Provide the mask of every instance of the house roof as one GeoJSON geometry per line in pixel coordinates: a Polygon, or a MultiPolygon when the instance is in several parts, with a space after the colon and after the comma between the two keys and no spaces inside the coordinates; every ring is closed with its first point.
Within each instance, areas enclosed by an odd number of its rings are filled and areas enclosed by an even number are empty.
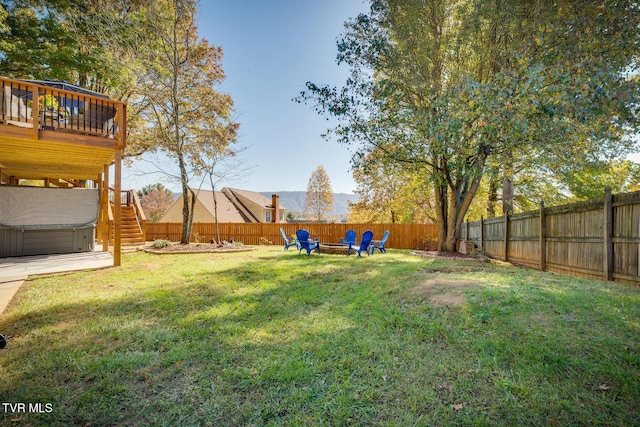
{"type": "Polygon", "coordinates": [[[45,86],[69,91],[91,96],[98,97],[106,99],[111,99],[108,95],[101,93],[89,90],[66,82],[57,80],[30,80],[18,79],[25,82],[37,84],[41,86],[45,86]]]}
{"type": "MultiPolygon", "coordinates": [[[[268,198],[261,194],[257,192],[250,191],[230,188],[225,188],[232,192],[237,197],[242,197],[247,199],[251,201],[256,204],[265,208],[274,208],[272,203],[272,199],[268,198]]],[[[282,204],[279,209],[286,209],[282,204]]]]}
{"type": "MultiPolygon", "coordinates": [[[[226,188],[215,192],[215,199],[217,204],[218,222],[243,223],[261,222],[261,218],[262,214],[256,210],[256,205],[261,210],[273,210],[272,200],[259,193],[245,190],[226,188]]],[[[203,208],[213,217],[215,217],[214,192],[207,190],[195,191],[199,206],[203,208]]],[[[176,214],[170,209],[159,222],[164,222],[166,218],[176,214]]],[[[182,195],[175,201],[173,207],[177,204],[182,204],[182,195]]],[[[280,211],[287,209],[282,206],[280,206],[280,211]]]]}
{"type": "MultiPolygon", "coordinates": [[[[218,222],[248,222],[248,218],[241,213],[236,207],[221,191],[214,192],[217,203],[218,213],[218,222]]],[[[213,192],[208,190],[199,190],[197,193],[197,199],[213,216],[215,211],[214,207],[213,192]]]]}

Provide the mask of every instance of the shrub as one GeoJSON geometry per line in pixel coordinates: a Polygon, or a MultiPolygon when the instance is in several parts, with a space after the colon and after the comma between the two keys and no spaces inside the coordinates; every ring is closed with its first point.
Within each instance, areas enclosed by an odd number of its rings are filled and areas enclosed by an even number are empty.
{"type": "Polygon", "coordinates": [[[154,241],[152,247],[158,249],[165,248],[171,246],[171,242],[165,239],[158,239],[154,241]]]}
{"type": "Polygon", "coordinates": [[[269,238],[262,236],[264,237],[260,237],[260,241],[259,244],[262,245],[271,245],[274,243],[268,239],[269,238]]]}

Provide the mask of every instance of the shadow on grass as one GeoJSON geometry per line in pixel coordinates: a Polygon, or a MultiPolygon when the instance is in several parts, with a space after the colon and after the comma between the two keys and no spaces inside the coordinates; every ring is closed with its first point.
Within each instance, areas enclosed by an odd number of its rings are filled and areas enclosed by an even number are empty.
{"type": "MultiPolygon", "coordinates": [[[[21,306],[3,319],[2,327],[13,336],[9,351],[0,354],[5,370],[0,392],[8,402],[54,402],[53,414],[25,414],[24,421],[50,425],[95,424],[221,425],[310,424],[356,424],[546,423],[553,419],[571,423],[583,417],[618,422],[634,421],[633,402],[639,400],[638,379],[621,374],[640,367],[637,324],[632,317],[639,293],[616,287],[615,294],[603,283],[565,280],[532,271],[419,259],[393,253],[365,258],[305,255],[270,251],[250,256],[200,256],[192,270],[182,268],[180,256],[163,261],[169,265],[152,281],[117,286],[119,279],[142,280],[141,267],[32,282],[21,306]],[[465,280],[473,285],[452,289],[465,297],[460,306],[435,306],[429,293],[419,294],[412,290],[435,276],[442,281],[465,280]],[[38,305],[37,289],[49,291],[75,280],[86,281],[76,293],[59,289],[70,301],[78,293],[78,302],[38,305]],[[620,307],[617,291],[630,300],[620,307]],[[614,341],[608,327],[614,325],[618,336],[614,341]],[[33,300],[34,310],[25,308],[33,300]]],[[[153,259],[140,255],[127,261],[147,264],[153,259]]]]}

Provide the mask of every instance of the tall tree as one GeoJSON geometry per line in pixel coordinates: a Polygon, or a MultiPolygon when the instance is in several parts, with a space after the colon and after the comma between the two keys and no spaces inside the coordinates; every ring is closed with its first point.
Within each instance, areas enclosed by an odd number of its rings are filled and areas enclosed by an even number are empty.
{"type": "Polygon", "coordinates": [[[220,151],[236,139],[239,125],[232,120],[233,102],[229,95],[218,92],[217,88],[225,77],[221,65],[222,49],[209,44],[207,40],[198,38],[196,22],[196,2],[192,0],[159,0],[152,3],[134,17],[137,31],[126,46],[131,50],[129,54],[138,59],[140,66],[135,95],[140,123],[129,139],[132,152],[162,152],[176,162],[183,195],[183,223],[181,243],[187,244],[190,240],[196,196],[189,186],[190,178],[196,173],[203,152],[220,151]]]}
{"type": "MultiPolygon", "coordinates": [[[[431,189],[424,185],[424,181],[419,179],[420,173],[411,168],[404,167],[384,161],[382,156],[376,161],[368,159],[366,167],[355,168],[352,173],[357,186],[355,192],[358,196],[358,201],[349,205],[349,222],[380,223],[421,223],[434,221],[433,200],[431,189]]],[[[369,156],[375,156],[376,152],[371,152],[369,156]]]]}
{"type": "Polygon", "coordinates": [[[161,183],[154,184],[149,184],[138,191],[138,195],[147,220],[152,223],[158,222],[174,201],[174,197],[173,192],[168,189],[161,183]]]}
{"type": "Polygon", "coordinates": [[[114,40],[120,39],[120,35],[114,37],[116,27],[107,28],[107,23],[104,18],[107,10],[112,13],[111,19],[120,19],[135,10],[139,10],[145,3],[153,0],[124,0],[120,1],[78,0],[61,1],[57,0],[0,0],[0,75],[22,78],[61,80],[120,98],[123,75],[127,61],[122,57],[111,55],[111,49],[104,49],[114,40]],[[101,9],[101,13],[96,13],[96,9],[101,9]]]}
{"type": "Polygon", "coordinates": [[[0,33],[5,33],[8,29],[9,28],[6,24],[6,19],[8,15],[8,14],[3,3],[1,1],[0,4],[0,33]]]}
{"type": "Polygon", "coordinates": [[[315,171],[313,171],[308,182],[305,206],[305,210],[311,214],[313,218],[317,221],[325,220],[329,212],[333,211],[334,205],[334,198],[329,176],[321,164],[315,171]]]}
{"type": "Polygon", "coordinates": [[[509,158],[542,156],[551,161],[573,161],[587,153],[590,158],[622,151],[621,136],[637,115],[636,86],[621,73],[637,61],[638,31],[638,4],[631,0],[613,3],[606,1],[595,9],[573,2],[498,0],[479,2],[448,0],[373,0],[370,13],[347,23],[345,36],[338,42],[338,62],[344,62],[351,67],[351,75],[341,89],[308,83],[298,100],[311,103],[318,112],[335,116],[343,122],[330,134],[355,147],[354,162],[359,165],[371,158],[366,154],[376,150],[385,153],[384,161],[428,171],[423,178],[432,185],[439,250],[453,251],[461,224],[480,185],[490,158],[501,158],[502,172],[512,179],[509,158]]]}
{"type": "Polygon", "coordinates": [[[91,67],[87,60],[82,66],[82,59],[78,53],[79,47],[78,43],[72,36],[66,24],[70,9],[83,10],[82,2],[63,2],[46,0],[41,2],[26,0],[1,0],[0,5],[6,14],[0,40],[0,74],[20,78],[38,78],[58,79],[73,82],[77,81],[78,69],[82,67],[91,67]]]}
{"type": "Polygon", "coordinates": [[[216,190],[222,182],[228,182],[241,179],[246,175],[244,174],[254,166],[248,165],[237,157],[245,148],[234,150],[226,145],[230,142],[235,142],[235,137],[237,128],[231,127],[227,129],[230,133],[218,133],[212,142],[201,152],[200,157],[196,159],[195,172],[209,179],[209,183],[212,190],[212,198],[214,209],[214,216],[216,239],[217,243],[221,241],[219,229],[218,212],[218,201],[216,195],[216,190]]]}

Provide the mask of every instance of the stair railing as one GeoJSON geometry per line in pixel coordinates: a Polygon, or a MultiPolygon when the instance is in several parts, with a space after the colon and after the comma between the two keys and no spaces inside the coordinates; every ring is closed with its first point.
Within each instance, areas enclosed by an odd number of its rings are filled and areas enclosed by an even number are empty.
{"type": "Polygon", "coordinates": [[[143,211],[140,202],[139,198],[136,191],[133,189],[128,191],[127,200],[131,199],[131,206],[133,206],[138,226],[143,238],[143,241],[146,242],[146,216],[143,211]]]}
{"type": "MultiPolygon", "coordinates": [[[[146,241],[146,216],[141,206],[139,198],[135,189],[129,190],[121,190],[119,199],[119,203],[123,206],[132,207],[134,212],[138,228],[144,241],[146,241]]],[[[109,239],[111,243],[113,243],[114,235],[113,231],[114,229],[113,224],[114,220],[113,213],[113,207],[115,203],[115,189],[109,186],[109,207],[108,211],[109,229],[109,239]]]]}

